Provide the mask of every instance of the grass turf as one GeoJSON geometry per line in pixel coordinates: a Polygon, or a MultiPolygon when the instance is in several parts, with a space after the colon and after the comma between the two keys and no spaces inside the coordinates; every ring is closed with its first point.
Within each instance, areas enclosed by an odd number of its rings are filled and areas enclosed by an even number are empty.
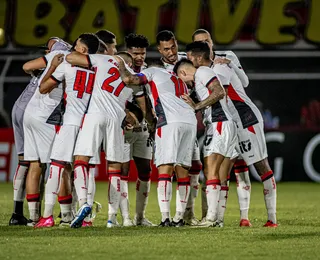
{"type": "MultiPolygon", "coordinates": [[[[97,215],[93,228],[69,229],[57,228],[36,230],[26,227],[11,227],[7,226],[12,210],[12,185],[0,183],[0,259],[56,259],[141,259],[265,259],[320,259],[320,199],[319,184],[309,183],[278,183],[278,219],[280,226],[275,229],[262,227],[266,220],[266,212],[264,204],[261,184],[255,183],[252,188],[250,216],[253,228],[239,228],[239,212],[235,184],[231,185],[225,220],[225,227],[221,229],[217,228],[193,228],[189,227],[177,228],[146,228],[138,227],[109,229],[105,227],[107,215],[107,183],[97,183],[96,200],[103,204],[103,211],[97,215]]],[[[156,185],[153,183],[147,209],[147,217],[158,225],[160,217],[156,194],[156,185]]],[[[130,184],[129,189],[131,214],[134,214],[135,194],[135,184],[130,184]]],[[[201,203],[199,195],[196,205],[196,216],[201,217],[201,203]]],[[[175,196],[172,198],[172,212],[174,212],[175,196]]],[[[58,207],[56,207],[54,215],[58,215],[58,207]]],[[[25,213],[27,209],[25,202],[25,213]]]]}

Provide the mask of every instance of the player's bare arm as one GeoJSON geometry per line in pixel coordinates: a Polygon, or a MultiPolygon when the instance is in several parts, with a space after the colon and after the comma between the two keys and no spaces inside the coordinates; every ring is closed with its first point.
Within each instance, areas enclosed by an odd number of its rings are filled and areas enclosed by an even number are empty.
{"type": "Polygon", "coordinates": [[[220,82],[216,79],[212,81],[207,87],[211,92],[211,94],[204,100],[194,105],[194,109],[197,110],[199,110],[212,105],[214,104],[225,97],[226,95],[226,93],[224,89],[220,84],[220,82]]]}
{"type": "Polygon", "coordinates": [[[52,75],[56,69],[63,61],[64,54],[59,54],[55,56],[52,61],[50,67],[41,82],[40,86],[40,90],[39,90],[41,94],[46,94],[51,92],[54,88],[58,86],[58,82],[50,77],[52,76],[52,75]]]}
{"type": "Polygon", "coordinates": [[[84,67],[86,68],[90,66],[89,56],[75,51],[66,56],[66,61],[73,65],[84,67]]]}
{"type": "Polygon", "coordinates": [[[31,74],[32,74],[33,71],[36,70],[42,69],[46,67],[46,59],[43,57],[41,57],[27,62],[23,65],[23,69],[26,73],[31,74]]]}
{"type": "Polygon", "coordinates": [[[115,58],[118,62],[118,68],[121,75],[121,78],[124,83],[129,87],[131,87],[127,85],[145,85],[147,82],[146,77],[142,74],[132,74],[126,67],[124,62],[122,58],[117,56],[114,56],[115,58]]]}

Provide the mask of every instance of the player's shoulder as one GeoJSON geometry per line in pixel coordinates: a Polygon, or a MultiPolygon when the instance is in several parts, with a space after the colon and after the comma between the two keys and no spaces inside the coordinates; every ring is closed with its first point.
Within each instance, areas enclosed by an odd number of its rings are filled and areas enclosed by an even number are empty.
{"type": "Polygon", "coordinates": [[[230,50],[227,50],[223,51],[215,51],[215,54],[217,57],[226,58],[233,61],[235,60],[239,60],[238,59],[237,55],[232,51],[230,50]]]}
{"type": "Polygon", "coordinates": [[[178,60],[185,59],[187,59],[187,54],[184,52],[178,52],[178,60]]]}

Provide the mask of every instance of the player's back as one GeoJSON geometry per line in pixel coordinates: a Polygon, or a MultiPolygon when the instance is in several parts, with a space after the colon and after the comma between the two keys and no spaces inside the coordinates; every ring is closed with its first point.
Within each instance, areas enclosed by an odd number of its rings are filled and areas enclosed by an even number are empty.
{"type": "Polygon", "coordinates": [[[149,87],[147,88],[148,94],[154,106],[154,108],[158,118],[158,127],[169,123],[179,122],[192,124],[196,125],[197,122],[194,111],[181,97],[184,93],[188,93],[187,87],[183,81],[176,76],[169,73],[163,68],[152,67],[143,71],[146,76],[148,80],[149,87]]]}
{"type": "Polygon", "coordinates": [[[18,98],[15,103],[16,106],[23,110],[25,109],[35,92],[37,87],[38,87],[38,82],[39,78],[34,76],[33,76],[30,81],[29,83],[21,94],[18,98]]]}
{"type": "MultiPolygon", "coordinates": [[[[41,94],[38,86],[40,85],[43,78],[46,74],[50,67],[53,59],[56,55],[61,53],[64,54],[70,53],[66,51],[54,51],[44,56],[45,57],[47,64],[46,68],[38,81],[38,85],[33,96],[32,97],[26,108],[26,112],[38,119],[47,121],[50,117],[56,117],[56,115],[61,113],[59,105],[60,105],[62,100],[63,94],[62,84],[59,84],[57,88],[55,88],[49,93],[45,94],[41,94]]],[[[54,122],[53,123],[54,119],[49,119],[50,123],[54,124],[59,122],[54,122]]]]}
{"type": "Polygon", "coordinates": [[[102,113],[109,117],[116,119],[120,118],[123,119],[125,115],[124,108],[125,110],[125,105],[128,99],[132,94],[132,90],[125,85],[121,78],[120,73],[118,69],[116,60],[112,56],[99,54],[95,54],[91,55],[88,55],[90,62],[92,66],[96,71],[95,81],[91,99],[88,110],[88,113],[102,113]]]}

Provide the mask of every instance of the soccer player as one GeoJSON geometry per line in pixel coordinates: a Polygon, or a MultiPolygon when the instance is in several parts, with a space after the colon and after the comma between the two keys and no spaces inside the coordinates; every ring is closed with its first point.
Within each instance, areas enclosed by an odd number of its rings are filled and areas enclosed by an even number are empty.
{"type": "MultiPolygon", "coordinates": [[[[218,204],[221,199],[226,196],[223,191],[222,187],[226,187],[226,183],[222,186],[220,180],[223,178],[226,182],[228,171],[223,169],[224,165],[228,165],[237,141],[236,128],[227,106],[227,98],[224,86],[229,86],[229,69],[221,65],[217,65],[216,68],[220,73],[219,77],[215,71],[205,66],[199,66],[196,57],[198,57],[197,51],[198,46],[192,46],[192,56],[188,55],[191,60],[182,60],[177,63],[174,70],[180,78],[186,82],[194,82],[196,92],[200,102],[195,104],[187,94],[183,96],[186,102],[192,106],[196,110],[204,109],[203,114],[203,121],[206,129],[203,153],[204,155],[204,169],[207,178],[206,185],[206,190],[208,205],[208,210],[206,220],[199,225],[204,226],[216,226],[223,227],[223,220],[218,220],[218,204]],[[225,196],[220,196],[221,193],[225,196]]],[[[208,45],[204,43],[207,47],[208,52],[203,57],[203,59],[209,59],[210,53],[208,45]]]]}
{"type": "MultiPolygon", "coordinates": [[[[178,52],[178,45],[174,35],[171,31],[164,30],[158,33],[156,38],[157,42],[157,46],[158,50],[161,55],[161,60],[165,68],[168,72],[173,73],[173,70],[175,63],[183,58],[186,58],[186,53],[178,52]]],[[[198,195],[199,182],[199,178],[200,172],[202,168],[202,164],[200,160],[200,152],[198,143],[196,140],[192,159],[192,166],[189,171],[191,189],[187,207],[184,218],[186,224],[193,225],[197,225],[198,221],[194,215],[194,208],[195,200],[198,195]]]]}
{"type": "MultiPolygon", "coordinates": [[[[246,94],[242,84],[234,72],[231,76],[230,84],[227,88],[228,94],[228,107],[233,119],[236,123],[238,131],[238,142],[237,149],[248,166],[254,164],[254,166],[261,178],[264,188],[264,195],[266,207],[268,215],[268,220],[264,226],[267,227],[277,227],[276,218],[276,184],[273,175],[273,173],[269,165],[265,138],[263,130],[263,120],[261,114],[257,108],[246,94]]],[[[210,51],[207,44],[202,42],[198,42],[197,45],[202,45],[202,54],[195,58],[191,49],[187,53],[188,57],[200,66],[204,66],[211,67],[212,65],[214,71],[216,66],[213,66],[213,61],[209,57],[210,51]]],[[[224,76],[217,72],[218,78],[224,76]]]]}
{"type": "MultiPolygon", "coordinates": [[[[116,45],[117,47],[116,37],[112,32],[102,29],[104,30],[100,30],[95,33],[98,37],[105,45],[104,53],[103,54],[111,55],[115,55],[117,52],[116,45]]],[[[101,53],[101,50],[99,50],[98,53],[101,53]]],[[[101,48],[103,48],[103,46],[98,47],[101,48]]]]}
{"type": "MultiPolygon", "coordinates": [[[[244,160],[239,155],[235,149],[230,165],[229,176],[233,165],[237,182],[237,189],[238,199],[240,207],[240,226],[252,226],[248,218],[248,214],[250,201],[251,185],[249,174],[248,167],[244,160]]],[[[207,30],[201,29],[197,29],[192,36],[192,41],[203,41],[207,42],[210,48],[211,59],[214,59],[214,63],[226,64],[233,69],[236,74],[241,82],[242,86],[245,88],[249,85],[249,80],[240,63],[238,58],[233,51],[214,51],[214,46],[213,41],[210,34],[207,30]]],[[[203,218],[206,214],[207,208],[206,196],[205,191],[205,185],[203,185],[202,190],[202,204],[203,218]]]]}
{"type": "MultiPolygon", "coordinates": [[[[37,228],[54,226],[53,210],[56,199],[56,194],[59,194],[61,180],[65,174],[71,174],[64,169],[68,167],[70,168],[73,161],[73,153],[77,137],[82,120],[90,99],[93,87],[95,76],[95,71],[90,68],[84,68],[73,66],[65,61],[58,66],[52,64],[43,79],[40,86],[40,93],[45,94],[49,93],[64,81],[66,86],[64,91],[66,108],[63,117],[63,124],[60,128],[55,137],[50,158],[51,158],[50,174],[46,186],[45,208],[43,218],[34,226],[37,228]]],[[[96,35],[86,33],[80,35],[76,41],[74,50],[80,53],[87,54],[94,54],[98,50],[99,44],[99,40],[96,35]]],[[[62,223],[71,223],[73,218],[71,210],[72,197],[71,192],[65,196],[58,196],[58,200],[61,208],[62,223]]],[[[78,187],[77,183],[78,179],[75,177],[75,187],[78,187]]]]}
{"type": "Polygon", "coordinates": [[[122,122],[125,117],[125,105],[129,96],[132,94],[132,90],[126,87],[121,79],[119,71],[116,65],[116,61],[112,56],[97,54],[86,55],[74,52],[66,56],[66,60],[73,65],[97,68],[94,86],[89,106],[82,125],[77,141],[74,153],[75,157],[74,170],[77,180],[76,187],[78,195],[80,208],[76,217],[71,223],[71,227],[80,227],[84,218],[91,212],[91,208],[87,201],[87,182],[88,164],[90,157],[94,156],[99,150],[102,142],[108,163],[109,189],[108,193],[109,197],[109,215],[107,227],[112,227],[117,226],[116,215],[119,208],[120,198],[120,186],[121,164],[123,161],[123,150],[124,140],[123,131],[121,127],[122,122]]]}
{"type": "Polygon", "coordinates": [[[196,127],[197,121],[193,109],[181,99],[181,95],[188,92],[186,85],[177,77],[169,73],[163,67],[152,67],[145,70],[138,74],[133,74],[126,70],[123,61],[119,61],[119,68],[123,80],[126,84],[141,85],[146,85],[146,91],[151,101],[157,117],[157,128],[155,138],[155,163],[158,168],[159,177],[158,182],[158,200],[162,217],[160,226],[174,226],[179,227],[184,225],[183,217],[185,212],[190,191],[190,180],[188,176],[188,171],[191,166],[193,149],[196,136],[196,127]],[[170,204],[172,193],[172,186],[171,179],[174,170],[177,175],[178,183],[176,203],[176,213],[171,224],[170,217],[170,204]]]}
{"type": "MultiPolygon", "coordinates": [[[[51,146],[55,135],[55,127],[60,124],[61,117],[60,116],[62,105],[61,103],[63,90],[61,85],[50,95],[42,95],[39,90],[39,88],[36,89],[34,94],[26,107],[23,120],[24,140],[24,160],[30,162],[26,182],[26,196],[28,203],[30,218],[30,222],[28,225],[33,226],[39,219],[40,210],[39,209],[40,202],[39,183],[42,169],[46,163],[50,161],[51,146]]],[[[28,62],[23,65],[23,69],[29,74],[34,70],[46,68],[45,72],[49,69],[50,65],[56,54],[62,53],[70,48],[70,45],[56,38],[55,43],[51,45],[50,53],[40,58],[28,62]]],[[[39,80],[38,85],[39,85],[44,75],[42,75],[39,80]]],[[[58,62],[57,57],[54,62],[58,62]]]]}
{"type": "MultiPolygon", "coordinates": [[[[132,222],[129,217],[128,179],[130,167],[130,161],[133,157],[138,173],[138,177],[136,185],[136,211],[133,223],[136,225],[146,226],[150,226],[154,225],[145,217],[145,210],[147,205],[150,188],[151,165],[152,153],[152,145],[150,145],[148,128],[146,120],[145,120],[129,131],[125,131],[125,156],[121,174],[121,198],[120,207],[123,219],[123,226],[131,226],[132,222]]],[[[147,68],[145,62],[146,54],[146,49],[149,45],[149,41],[145,36],[132,33],[125,37],[125,41],[127,50],[131,55],[133,60],[132,65],[134,72],[139,73],[147,68]]],[[[146,119],[147,112],[145,92],[143,86],[132,86],[133,90],[133,104],[135,108],[139,109],[146,119]]]]}

